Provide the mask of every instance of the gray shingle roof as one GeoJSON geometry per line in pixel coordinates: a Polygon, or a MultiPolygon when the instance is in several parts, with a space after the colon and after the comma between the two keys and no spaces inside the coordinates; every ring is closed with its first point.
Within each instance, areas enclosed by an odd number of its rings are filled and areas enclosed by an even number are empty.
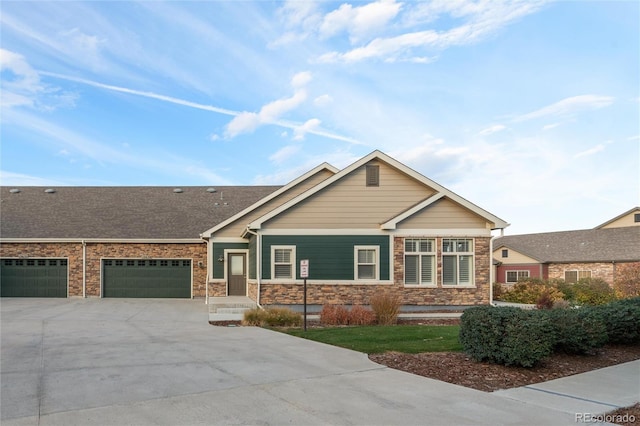
{"type": "Polygon", "coordinates": [[[497,238],[494,242],[494,249],[509,248],[544,263],[635,261],[640,261],[640,226],[618,228],[581,230],[508,236],[497,238]]]}
{"type": "Polygon", "coordinates": [[[17,193],[11,191],[14,187],[0,187],[0,238],[88,238],[121,239],[197,239],[201,233],[242,210],[279,188],[279,186],[216,186],[216,192],[207,192],[208,187],[187,186],[179,193],[174,192],[175,187],[53,187],[55,193],[45,193],[46,187],[15,187],[21,190],[17,193]]]}

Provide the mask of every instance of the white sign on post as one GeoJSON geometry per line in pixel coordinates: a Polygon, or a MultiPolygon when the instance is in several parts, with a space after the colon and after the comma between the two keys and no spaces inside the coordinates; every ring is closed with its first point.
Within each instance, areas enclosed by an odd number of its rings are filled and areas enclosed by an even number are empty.
{"type": "Polygon", "coordinates": [[[309,260],[307,259],[300,261],[300,277],[303,278],[308,278],[309,274],[309,260]]]}

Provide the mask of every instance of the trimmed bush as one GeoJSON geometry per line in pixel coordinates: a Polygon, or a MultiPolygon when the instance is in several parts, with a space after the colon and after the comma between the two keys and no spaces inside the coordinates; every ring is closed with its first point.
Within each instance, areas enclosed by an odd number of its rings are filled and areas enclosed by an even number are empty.
{"type": "Polygon", "coordinates": [[[607,333],[606,328],[598,312],[589,306],[577,309],[555,309],[545,313],[553,326],[554,342],[554,350],[564,352],[570,354],[585,354],[592,353],[594,349],[604,346],[607,342],[607,333]]]}
{"type": "Polygon", "coordinates": [[[301,314],[286,308],[271,308],[263,309],[257,308],[245,312],[242,323],[244,325],[278,327],[296,327],[301,325],[303,320],[301,314]]]}
{"type": "Polygon", "coordinates": [[[320,323],[327,325],[347,325],[349,322],[349,313],[345,307],[340,305],[324,305],[320,314],[320,323]]]}
{"type": "Polygon", "coordinates": [[[465,310],[461,318],[461,325],[459,338],[465,352],[476,361],[486,361],[499,364],[529,367],[551,354],[554,342],[553,329],[548,317],[539,314],[539,311],[526,311],[518,308],[508,307],[476,307],[465,310]]]}
{"type": "Polygon", "coordinates": [[[615,344],[631,344],[640,343],[640,297],[620,300],[604,305],[598,306],[594,308],[605,326],[608,337],[608,342],[615,344]]]}
{"type": "Polygon", "coordinates": [[[364,307],[360,305],[354,305],[349,312],[349,321],[348,319],[350,325],[371,325],[376,323],[376,317],[375,313],[371,310],[364,307]]]}
{"type": "Polygon", "coordinates": [[[583,278],[573,285],[574,298],[576,302],[581,305],[600,305],[608,303],[615,300],[615,292],[604,279],[596,278],[583,278]]]}
{"type": "Polygon", "coordinates": [[[396,324],[401,305],[401,298],[399,295],[388,292],[384,292],[373,295],[370,300],[370,304],[372,309],[375,314],[378,324],[383,325],[389,325],[396,324]]]}
{"type": "Polygon", "coordinates": [[[538,278],[529,278],[520,280],[509,290],[503,293],[501,300],[514,303],[537,304],[538,300],[543,296],[553,301],[563,299],[563,294],[553,285],[548,282],[538,278]]]}

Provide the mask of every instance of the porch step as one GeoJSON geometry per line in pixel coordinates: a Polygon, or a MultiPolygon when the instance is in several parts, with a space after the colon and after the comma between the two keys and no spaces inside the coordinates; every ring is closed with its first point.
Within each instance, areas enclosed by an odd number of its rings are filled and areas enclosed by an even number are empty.
{"type": "Polygon", "coordinates": [[[253,301],[246,297],[217,297],[209,299],[209,322],[241,321],[243,319],[245,311],[255,309],[258,305],[253,301]]]}

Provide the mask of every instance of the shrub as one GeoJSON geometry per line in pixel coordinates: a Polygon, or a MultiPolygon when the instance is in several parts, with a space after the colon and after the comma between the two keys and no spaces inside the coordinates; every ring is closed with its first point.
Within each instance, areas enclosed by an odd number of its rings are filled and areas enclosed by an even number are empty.
{"type": "Polygon", "coordinates": [[[328,325],[347,325],[349,322],[349,313],[345,307],[340,305],[324,305],[320,314],[320,323],[328,325]]]}
{"type": "Polygon", "coordinates": [[[526,367],[530,367],[542,359],[551,354],[554,341],[552,327],[548,317],[542,315],[537,311],[526,311],[518,308],[508,307],[495,308],[491,307],[474,307],[464,311],[462,317],[459,338],[465,352],[477,361],[485,361],[507,365],[518,365],[526,367]]]}
{"type": "Polygon", "coordinates": [[[499,283],[495,282],[492,284],[493,288],[493,299],[496,300],[502,300],[501,298],[505,291],[504,287],[499,283]]]}
{"type": "Polygon", "coordinates": [[[364,307],[360,305],[354,305],[349,312],[349,325],[370,325],[375,324],[376,320],[376,316],[373,311],[364,307]]]}
{"type": "Polygon", "coordinates": [[[302,314],[298,313],[286,308],[271,308],[263,309],[257,308],[245,312],[243,320],[243,325],[266,326],[275,327],[286,327],[299,326],[303,323],[302,314]]]}
{"type": "Polygon", "coordinates": [[[585,307],[578,309],[556,309],[545,313],[553,326],[554,342],[554,350],[564,352],[570,354],[585,354],[590,353],[596,348],[602,347],[607,341],[607,333],[606,328],[600,316],[596,310],[590,307],[585,307]]]}
{"type": "Polygon", "coordinates": [[[617,269],[616,278],[614,282],[614,290],[618,298],[623,298],[636,297],[640,296],[640,262],[625,264],[618,264],[617,269]]]}
{"type": "Polygon", "coordinates": [[[569,301],[574,301],[575,299],[575,293],[574,289],[573,284],[569,283],[567,283],[563,280],[558,280],[555,284],[555,286],[559,291],[563,293],[563,299],[569,301]]]}
{"type": "Polygon", "coordinates": [[[401,299],[399,295],[388,292],[384,292],[373,295],[370,300],[370,304],[379,325],[391,325],[396,323],[400,311],[401,303],[401,299]]]}
{"type": "Polygon", "coordinates": [[[539,309],[552,309],[554,305],[555,301],[556,300],[553,300],[551,295],[549,291],[544,291],[539,297],[536,302],[536,308],[539,309]]]}
{"type": "Polygon", "coordinates": [[[508,291],[505,292],[502,296],[502,300],[507,302],[531,304],[536,304],[543,294],[544,294],[553,301],[563,299],[563,294],[550,283],[538,278],[529,278],[520,280],[508,291]]]}
{"type": "Polygon", "coordinates": [[[577,304],[584,305],[599,305],[608,303],[616,299],[614,291],[607,282],[599,278],[583,278],[573,285],[574,297],[577,304]]]}
{"type": "Polygon", "coordinates": [[[560,299],[562,300],[557,300],[553,302],[552,309],[567,309],[571,307],[571,303],[566,300],[564,300],[560,299]]]}
{"type": "Polygon", "coordinates": [[[618,344],[629,344],[640,343],[640,297],[620,300],[604,305],[598,306],[594,308],[599,315],[606,329],[609,343],[618,344]]]}

